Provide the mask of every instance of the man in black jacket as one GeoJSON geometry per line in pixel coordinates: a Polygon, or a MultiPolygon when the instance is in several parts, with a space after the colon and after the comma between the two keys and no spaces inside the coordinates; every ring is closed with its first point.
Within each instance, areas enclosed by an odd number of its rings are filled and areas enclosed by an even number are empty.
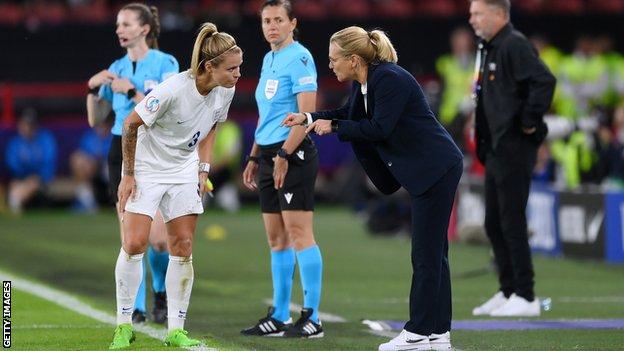
{"type": "Polygon", "coordinates": [[[537,148],[548,132],[542,117],[550,106],[556,81],[527,39],[519,32],[515,30],[509,21],[510,0],[471,0],[470,11],[470,23],[481,40],[476,61],[477,78],[475,83],[477,156],[486,167],[485,188],[485,201],[486,205],[485,228],[492,245],[499,273],[500,291],[482,305],[473,310],[473,315],[508,316],[539,316],[540,306],[534,294],[534,275],[528,238],[525,210],[527,205],[532,171],[536,160],[537,148]]]}

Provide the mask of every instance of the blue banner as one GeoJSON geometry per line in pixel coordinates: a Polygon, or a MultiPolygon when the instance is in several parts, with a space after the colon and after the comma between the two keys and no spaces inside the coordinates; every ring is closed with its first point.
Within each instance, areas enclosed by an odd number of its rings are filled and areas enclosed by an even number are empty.
{"type": "Polygon", "coordinates": [[[605,197],[606,219],[605,252],[605,259],[610,262],[624,262],[624,193],[607,193],[605,197]]]}
{"type": "Polygon", "coordinates": [[[550,255],[561,255],[561,244],[559,236],[557,215],[558,201],[557,193],[547,186],[538,184],[531,186],[526,212],[530,239],[530,245],[533,251],[544,253],[550,255]]]}

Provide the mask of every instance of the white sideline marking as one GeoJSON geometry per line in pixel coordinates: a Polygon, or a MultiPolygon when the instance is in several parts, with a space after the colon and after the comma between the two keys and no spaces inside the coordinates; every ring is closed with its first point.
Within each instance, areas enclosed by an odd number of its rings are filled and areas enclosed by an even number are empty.
{"type": "MultiPolygon", "coordinates": [[[[347,320],[340,316],[319,311],[319,317],[322,322],[341,323],[347,322],[347,320]]],[[[302,306],[294,303],[290,303],[289,310],[293,312],[301,312],[302,306]]],[[[266,299],[262,301],[267,305],[272,306],[273,304],[273,299],[266,299]]]]}
{"type": "MultiPolygon", "coordinates": [[[[109,325],[116,326],[116,318],[108,313],[96,309],[72,296],[65,292],[48,287],[41,284],[16,277],[4,271],[0,270],[0,276],[1,280],[7,280],[11,281],[14,287],[27,293],[37,296],[67,309],[109,325]]],[[[145,325],[135,325],[134,328],[137,331],[159,340],[163,340],[166,335],[166,330],[145,325]]],[[[203,344],[195,347],[187,347],[184,349],[200,351],[218,351],[217,349],[209,348],[203,344]]]]}
{"type": "Polygon", "coordinates": [[[624,296],[599,296],[595,297],[561,297],[553,299],[555,302],[570,303],[591,303],[589,304],[598,303],[624,303],[624,296]]]}
{"type": "MultiPolygon", "coordinates": [[[[595,304],[599,304],[620,303],[624,303],[624,296],[595,296],[585,297],[579,296],[575,297],[571,296],[565,296],[561,297],[551,297],[553,303],[574,303],[595,304]]],[[[374,300],[370,300],[371,303],[394,304],[404,304],[409,303],[409,299],[405,298],[383,298],[385,299],[374,300]]],[[[462,302],[473,301],[473,299],[459,298],[453,298],[453,302],[462,302]]],[[[370,301],[368,300],[353,300],[353,299],[349,302],[354,302],[370,301]]],[[[484,295],[483,300],[485,300],[488,298],[484,295]]]]}
{"type": "Polygon", "coordinates": [[[111,327],[108,325],[98,324],[82,325],[60,324],[33,324],[31,325],[21,325],[11,327],[14,329],[21,329],[25,330],[32,329],[101,329],[105,328],[108,329],[111,327]]]}

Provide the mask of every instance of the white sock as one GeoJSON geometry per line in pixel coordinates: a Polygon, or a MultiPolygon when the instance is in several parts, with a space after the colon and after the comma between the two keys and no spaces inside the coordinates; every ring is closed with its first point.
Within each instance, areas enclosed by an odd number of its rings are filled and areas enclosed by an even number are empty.
{"type": "Polygon", "coordinates": [[[117,324],[132,323],[132,315],[134,308],[135,301],[139,286],[142,280],[143,264],[143,253],[135,255],[128,255],[121,247],[115,269],[116,292],[117,308],[117,324]]]}
{"type": "Polygon", "coordinates": [[[165,281],[167,295],[168,313],[168,330],[171,331],[175,329],[183,329],[191,294],[194,276],[192,261],[192,255],[189,257],[170,256],[165,281]]]}
{"type": "Polygon", "coordinates": [[[95,209],[97,204],[95,198],[92,187],[88,184],[81,183],[77,186],[76,191],[76,196],[78,200],[85,208],[89,210],[91,209],[95,209]]]}
{"type": "Polygon", "coordinates": [[[21,204],[14,192],[10,192],[8,198],[9,205],[10,211],[14,214],[21,213],[21,204]]]}

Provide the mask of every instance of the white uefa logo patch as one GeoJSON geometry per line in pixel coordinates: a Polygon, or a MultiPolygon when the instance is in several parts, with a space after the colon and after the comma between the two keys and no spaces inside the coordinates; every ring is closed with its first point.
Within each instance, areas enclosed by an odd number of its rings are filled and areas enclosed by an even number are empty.
{"type": "Polygon", "coordinates": [[[147,98],[145,102],[145,107],[147,111],[153,113],[157,112],[160,106],[159,101],[156,97],[152,96],[151,96],[147,98]]]}
{"type": "Polygon", "coordinates": [[[279,81],[277,80],[272,79],[268,79],[266,83],[264,93],[265,93],[265,97],[270,100],[271,99],[275,96],[278,86],[279,81]]]}

